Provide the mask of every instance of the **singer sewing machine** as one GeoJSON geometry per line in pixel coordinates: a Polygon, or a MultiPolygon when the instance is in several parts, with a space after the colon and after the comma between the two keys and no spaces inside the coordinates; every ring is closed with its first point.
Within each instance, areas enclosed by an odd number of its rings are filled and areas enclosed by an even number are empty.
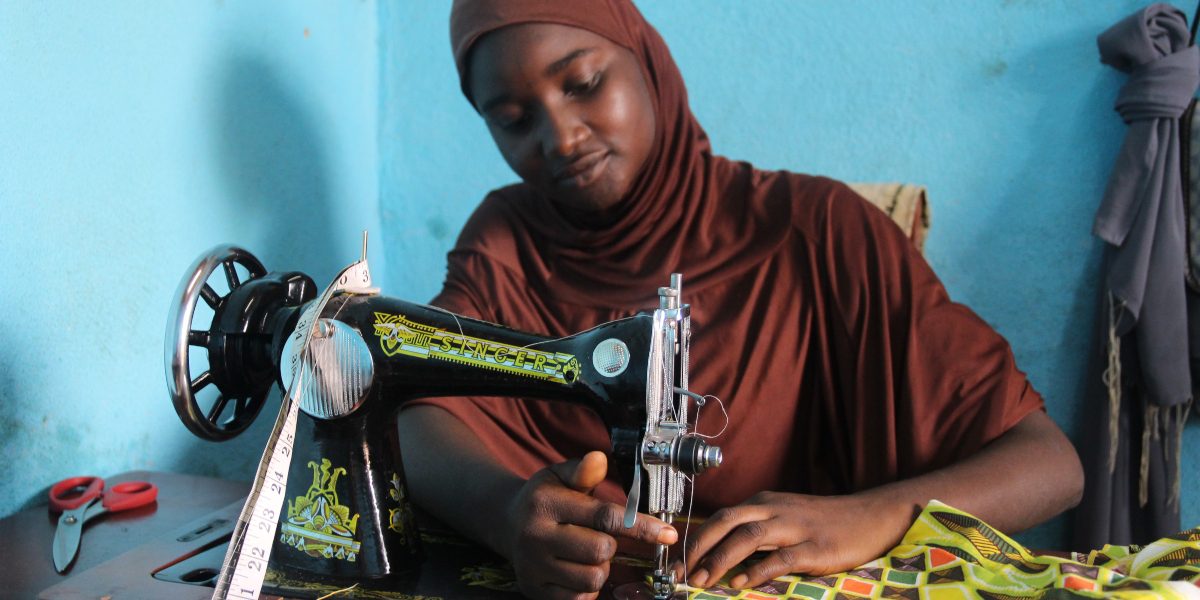
{"type": "MultiPolygon", "coordinates": [[[[616,320],[564,338],[547,338],[385,296],[370,287],[365,258],[341,275],[341,287],[320,292],[310,277],[298,272],[268,272],[254,256],[234,246],[218,246],[198,259],[180,284],[168,324],[166,351],[167,380],[174,407],[189,430],[205,440],[227,440],[239,434],[253,422],[277,381],[299,405],[293,441],[277,446],[278,425],[262,461],[258,481],[243,516],[261,491],[274,491],[288,501],[274,511],[254,509],[273,518],[277,526],[266,550],[269,569],[289,577],[350,582],[398,577],[420,567],[420,541],[408,499],[394,414],[408,399],[433,396],[496,395],[572,402],[593,409],[611,433],[611,456],[630,486],[624,526],[632,527],[639,509],[669,522],[684,509],[684,492],[689,478],[721,463],[721,451],[696,435],[691,420],[703,397],[687,390],[691,308],[681,300],[681,276],[659,289],[660,307],[652,313],[616,320]],[[285,489],[270,478],[271,459],[290,462],[285,489]],[[194,324],[201,301],[211,309],[211,325],[194,324]],[[215,387],[217,398],[204,408],[200,391],[215,387]],[[222,296],[208,281],[223,276],[229,291],[222,296]],[[365,286],[346,280],[362,276],[365,286]]],[[[651,580],[656,597],[666,598],[676,587],[664,547],[658,547],[651,580]]],[[[225,569],[231,569],[236,555],[251,547],[238,545],[226,558],[225,569]]],[[[241,556],[242,565],[256,563],[241,556]]]]}

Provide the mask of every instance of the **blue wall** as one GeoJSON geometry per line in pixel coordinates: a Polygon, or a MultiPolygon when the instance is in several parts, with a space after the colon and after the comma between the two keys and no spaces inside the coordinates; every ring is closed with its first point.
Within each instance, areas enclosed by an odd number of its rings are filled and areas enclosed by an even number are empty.
{"type": "MultiPolygon", "coordinates": [[[[303,269],[322,283],[358,254],[358,231],[373,233],[372,265],[388,294],[424,301],[440,287],[446,252],[462,223],[486,190],[513,180],[476,116],[459,94],[447,41],[448,1],[412,3],[194,3],[144,7],[107,3],[41,3],[0,1],[0,372],[0,447],[11,466],[0,484],[0,515],[37,501],[55,478],[82,472],[109,474],[140,467],[249,479],[270,423],[264,418],[237,441],[220,444],[199,441],[182,429],[166,397],[162,371],[162,333],[171,296],[187,265],[209,246],[230,240],[253,250],[272,269],[303,269]]],[[[1020,363],[1047,399],[1051,415],[1077,440],[1079,413],[1102,405],[1102,398],[1085,398],[1085,364],[1091,345],[1101,246],[1089,234],[1090,222],[1125,128],[1110,107],[1123,77],[1098,62],[1094,36],[1143,4],[1128,0],[1090,3],[1023,0],[952,2],[654,0],[640,3],[671,47],[690,87],[692,105],[720,153],[759,164],[862,181],[911,181],[928,186],[935,220],[926,253],[954,297],[970,305],[1011,341],[1020,363]]],[[[1184,522],[1200,524],[1200,486],[1185,477],[1184,522]]],[[[1062,521],[1024,536],[1038,546],[1062,546],[1062,521]]],[[[1200,456],[1200,435],[1193,425],[1185,442],[1185,473],[1194,473],[1200,456]]]]}
{"type": "Polygon", "coordinates": [[[324,283],[359,254],[360,230],[378,231],[377,68],[376,7],[368,3],[149,3],[0,1],[0,310],[0,451],[6,465],[0,478],[0,515],[44,500],[43,491],[59,477],[87,473],[105,475],[140,468],[251,478],[272,419],[260,419],[248,436],[223,444],[201,441],[184,430],[165,393],[163,338],[170,300],[186,269],[198,255],[221,242],[235,242],[255,252],[268,268],[305,270],[324,283]]]}

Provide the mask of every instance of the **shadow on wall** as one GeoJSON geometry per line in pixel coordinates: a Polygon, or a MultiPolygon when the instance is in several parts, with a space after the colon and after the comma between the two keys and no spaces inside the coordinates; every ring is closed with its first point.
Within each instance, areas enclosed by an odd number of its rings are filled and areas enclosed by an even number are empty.
{"type": "MultiPolygon", "coordinates": [[[[253,55],[234,53],[218,68],[216,106],[212,124],[215,171],[229,204],[213,212],[230,221],[219,225],[234,244],[244,247],[260,259],[268,271],[304,271],[323,287],[340,267],[329,233],[333,207],[326,144],[316,109],[281,74],[281,70],[253,55]]],[[[274,390],[251,427],[233,440],[219,443],[202,441],[189,435],[190,441],[182,448],[176,468],[195,474],[238,480],[252,479],[279,406],[279,393],[274,390]]]]}
{"type": "Polygon", "coordinates": [[[235,55],[221,68],[216,121],[216,162],[235,215],[241,220],[233,229],[253,239],[238,241],[262,260],[268,270],[303,270],[323,286],[340,269],[330,238],[330,221],[333,214],[331,186],[321,125],[315,112],[272,66],[253,56],[235,55]]]}

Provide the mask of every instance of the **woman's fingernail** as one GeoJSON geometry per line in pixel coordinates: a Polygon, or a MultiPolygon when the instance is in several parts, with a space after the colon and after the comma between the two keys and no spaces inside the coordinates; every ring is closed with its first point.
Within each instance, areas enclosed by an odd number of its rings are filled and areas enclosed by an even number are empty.
{"type": "Polygon", "coordinates": [[[731,587],[736,589],[740,589],[745,585],[749,578],[744,574],[739,574],[733,578],[730,582],[731,587]]]}
{"type": "Polygon", "coordinates": [[[692,573],[689,581],[693,586],[704,587],[709,573],[704,569],[698,569],[692,573]]]}
{"type": "Polygon", "coordinates": [[[678,535],[675,529],[669,527],[665,527],[659,531],[657,538],[657,543],[667,545],[675,543],[678,539],[678,535]]]}

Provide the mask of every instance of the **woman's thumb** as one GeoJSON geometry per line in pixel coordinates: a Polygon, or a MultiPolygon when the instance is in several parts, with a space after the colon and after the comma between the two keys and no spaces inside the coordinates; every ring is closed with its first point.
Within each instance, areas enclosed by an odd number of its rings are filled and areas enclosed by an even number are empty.
{"type": "Polygon", "coordinates": [[[593,451],[585,455],[582,459],[569,461],[552,466],[552,470],[567,487],[583,493],[589,493],[606,478],[607,470],[607,457],[603,452],[593,451]]]}

